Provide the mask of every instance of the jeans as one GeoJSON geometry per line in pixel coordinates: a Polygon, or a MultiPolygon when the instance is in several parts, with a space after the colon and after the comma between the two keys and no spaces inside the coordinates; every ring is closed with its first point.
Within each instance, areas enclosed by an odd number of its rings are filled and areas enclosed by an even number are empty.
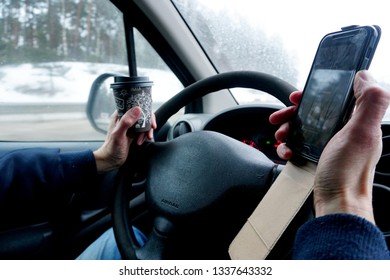
{"type": "MultiPolygon", "coordinates": [[[[114,233],[112,228],[110,228],[97,239],[82,253],[77,257],[77,260],[121,260],[122,258],[116,243],[114,233]]],[[[139,246],[143,246],[147,240],[147,238],[140,230],[135,227],[133,227],[134,234],[139,246]]]]}

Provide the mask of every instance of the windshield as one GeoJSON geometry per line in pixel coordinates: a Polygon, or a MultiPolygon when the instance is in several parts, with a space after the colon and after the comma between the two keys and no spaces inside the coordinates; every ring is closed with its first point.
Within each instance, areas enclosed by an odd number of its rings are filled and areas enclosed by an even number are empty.
{"type": "MultiPolygon", "coordinates": [[[[303,89],[308,74],[318,45],[321,39],[325,34],[336,31],[345,26],[354,25],[379,25],[382,30],[382,37],[370,67],[370,71],[382,86],[390,88],[390,71],[387,70],[390,59],[390,23],[385,1],[376,0],[370,1],[339,1],[333,0],[321,2],[301,0],[292,1],[230,0],[172,0],[176,6],[215,66],[218,72],[223,72],[235,70],[251,70],[264,72],[275,75],[287,81],[299,89],[303,89]]],[[[246,96],[237,93],[235,97],[239,103],[247,102],[246,96]]],[[[390,119],[389,114],[385,118],[390,119]]]]}

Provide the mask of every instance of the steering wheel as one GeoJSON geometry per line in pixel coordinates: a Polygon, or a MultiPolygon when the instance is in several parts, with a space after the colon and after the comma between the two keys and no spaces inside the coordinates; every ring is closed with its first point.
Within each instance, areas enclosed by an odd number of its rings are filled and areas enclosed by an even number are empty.
{"type": "MultiPolygon", "coordinates": [[[[277,165],[260,152],[239,141],[219,133],[210,131],[200,131],[183,135],[169,142],[148,142],[132,151],[126,164],[119,169],[116,180],[116,189],[113,212],[113,224],[115,237],[123,259],[228,259],[228,246],[259,202],[268,190],[278,173],[277,165]],[[135,239],[130,220],[129,205],[129,195],[132,183],[132,176],[136,166],[143,164],[146,171],[146,180],[145,199],[153,217],[153,227],[144,246],[139,248],[135,239]]],[[[271,75],[252,71],[239,71],[219,74],[199,81],[189,86],[165,103],[155,112],[157,124],[159,128],[175,113],[190,102],[209,93],[224,89],[237,87],[252,88],[269,93],[287,105],[291,104],[289,100],[290,93],[296,89],[285,81],[271,75]]]]}

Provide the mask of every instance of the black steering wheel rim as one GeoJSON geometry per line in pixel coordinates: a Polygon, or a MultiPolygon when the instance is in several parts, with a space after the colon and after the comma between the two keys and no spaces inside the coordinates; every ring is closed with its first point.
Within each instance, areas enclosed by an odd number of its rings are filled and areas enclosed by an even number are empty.
{"type": "MultiPolygon", "coordinates": [[[[184,89],[178,94],[166,102],[155,112],[158,128],[161,128],[170,117],[183,107],[192,101],[209,93],[224,89],[240,87],[255,89],[269,93],[278,99],[286,105],[290,105],[289,96],[291,92],[297,90],[292,85],[274,76],[264,73],[249,71],[237,71],[225,73],[215,75],[197,82],[184,89]]],[[[131,178],[131,173],[135,170],[132,164],[136,163],[140,152],[142,153],[143,148],[152,143],[148,143],[141,147],[132,147],[132,152],[126,164],[119,169],[115,184],[117,188],[114,199],[113,216],[113,224],[116,241],[123,259],[130,259],[149,258],[156,259],[162,256],[158,254],[150,256],[145,256],[141,248],[136,243],[129,217],[129,210],[128,190],[123,178],[126,176],[131,178]]],[[[159,240],[159,242],[164,243],[164,237],[158,232],[154,230],[151,234],[159,240]]]]}
{"type": "Polygon", "coordinates": [[[155,112],[157,123],[156,134],[161,127],[165,124],[169,117],[194,100],[210,93],[225,89],[242,87],[243,88],[250,88],[265,92],[273,96],[282,102],[286,106],[292,105],[289,99],[290,92],[297,90],[295,87],[283,80],[275,76],[266,73],[251,71],[232,71],[211,76],[196,82],[185,88],[179,93],[166,102],[155,112]]]}

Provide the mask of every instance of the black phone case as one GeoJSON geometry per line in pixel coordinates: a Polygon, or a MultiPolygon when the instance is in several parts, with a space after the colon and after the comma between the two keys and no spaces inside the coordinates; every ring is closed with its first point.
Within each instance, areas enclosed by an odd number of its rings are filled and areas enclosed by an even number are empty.
{"type": "MultiPolygon", "coordinates": [[[[354,25],[341,28],[341,30],[327,34],[322,38],[316,53],[308,78],[309,79],[312,73],[316,58],[322,43],[327,36],[343,36],[344,33],[358,28],[365,28],[369,29],[371,34],[370,41],[371,46],[367,46],[367,51],[363,53],[365,57],[362,57],[358,67],[355,69],[357,73],[359,70],[368,69],[370,65],[381,35],[381,31],[380,27],[376,25],[368,26],[358,26],[354,25]],[[367,53],[371,47],[369,55],[367,53]]],[[[293,156],[292,161],[298,164],[304,163],[308,160],[317,163],[320,157],[311,152],[313,145],[310,143],[299,142],[296,137],[294,138],[289,135],[286,142],[289,147],[293,152],[293,156]]],[[[349,119],[355,104],[355,99],[352,87],[348,94],[347,101],[340,118],[337,123],[333,132],[332,136],[338,132],[345,124],[349,119]]],[[[295,117],[290,127],[294,130],[294,122],[297,123],[297,117],[295,117]]],[[[301,106],[305,92],[303,92],[301,103],[297,106],[301,106]]],[[[304,90],[305,91],[308,82],[307,80],[304,90]]]]}

